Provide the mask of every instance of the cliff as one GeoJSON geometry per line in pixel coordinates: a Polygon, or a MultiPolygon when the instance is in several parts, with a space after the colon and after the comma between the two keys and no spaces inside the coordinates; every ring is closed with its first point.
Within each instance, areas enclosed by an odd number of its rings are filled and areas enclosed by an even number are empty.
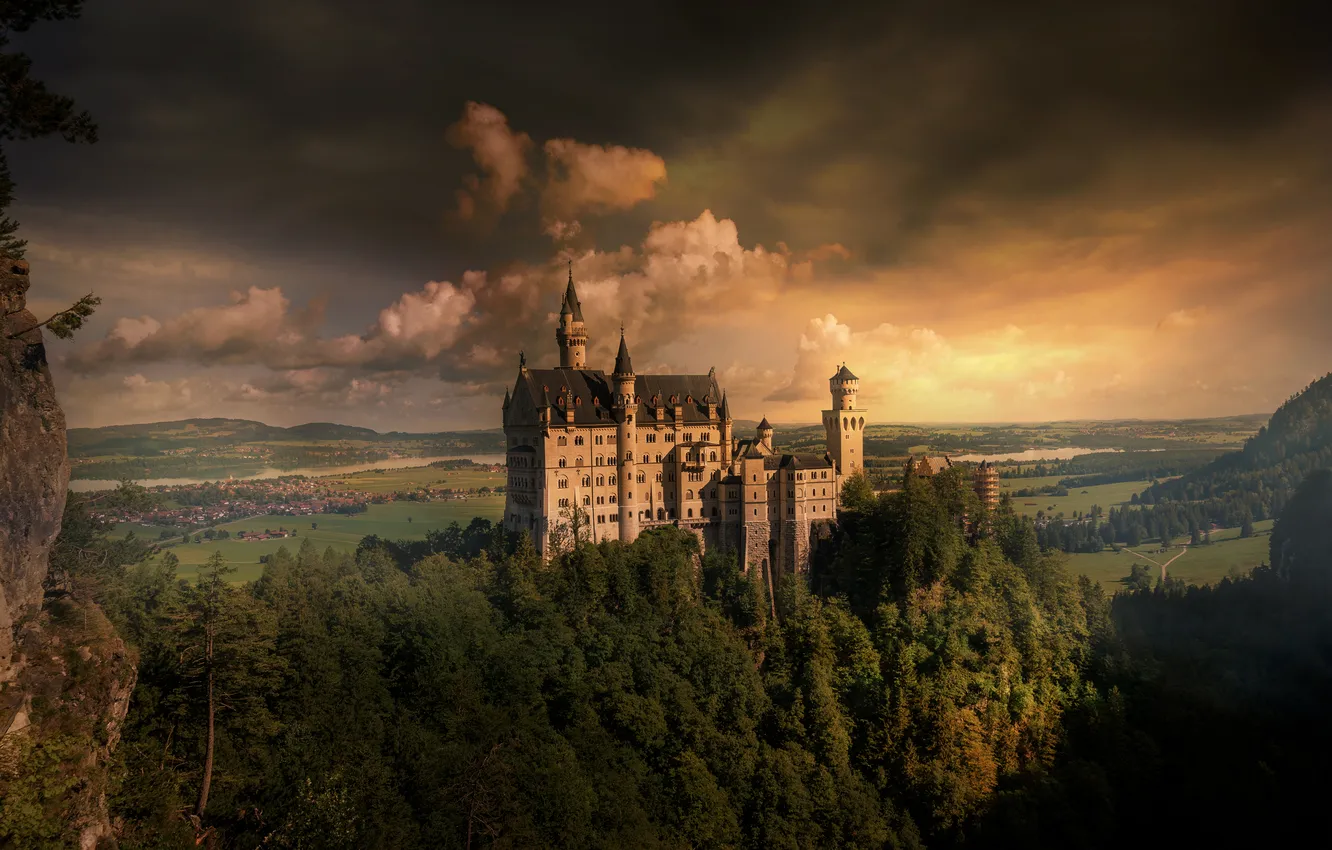
{"type": "Polygon", "coordinates": [[[41,605],[50,549],[60,529],[69,476],[65,437],[65,421],[46,362],[41,330],[32,330],[11,339],[12,335],[36,325],[37,319],[26,308],[26,296],[29,286],[27,263],[0,258],[0,306],[4,310],[0,330],[0,683],[12,680],[18,673],[18,660],[14,656],[15,630],[25,617],[33,615],[41,605]]]}
{"type": "Polygon", "coordinates": [[[136,676],[136,660],[93,601],[73,593],[69,583],[49,580],[49,561],[64,513],[69,475],[64,419],[46,362],[42,333],[27,306],[28,264],[0,256],[0,510],[0,846],[114,846],[113,830],[107,815],[108,764],[125,717],[136,676]]]}

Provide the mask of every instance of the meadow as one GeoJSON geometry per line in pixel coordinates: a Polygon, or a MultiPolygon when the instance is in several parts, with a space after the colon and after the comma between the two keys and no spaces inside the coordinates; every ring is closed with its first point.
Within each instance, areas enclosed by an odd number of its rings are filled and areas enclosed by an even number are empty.
{"type": "MultiPolygon", "coordinates": [[[[1139,481],[1070,488],[1068,496],[1053,496],[1049,495],[1025,497],[1011,496],[1015,512],[1035,517],[1038,511],[1043,511],[1048,516],[1054,516],[1061,512],[1070,519],[1076,510],[1085,513],[1094,505],[1098,505],[1107,513],[1111,507],[1118,507],[1130,501],[1134,493],[1142,491],[1150,485],[1151,481],[1139,481]]],[[[1000,479],[1000,493],[1057,484],[1063,476],[1051,476],[1038,478],[1000,479]]]]}
{"type": "Polygon", "coordinates": [[[333,486],[344,486],[351,489],[374,493],[385,493],[414,490],[427,486],[460,489],[503,486],[506,479],[505,473],[474,469],[450,470],[434,467],[417,467],[365,471],[345,475],[331,476],[321,479],[333,486]]]}
{"type": "MultiPolygon", "coordinates": [[[[1255,536],[1248,538],[1239,538],[1239,529],[1224,529],[1212,532],[1210,544],[1192,547],[1168,566],[1167,575],[1195,585],[1213,584],[1228,576],[1246,573],[1267,560],[1272,521],[1255,522],[1255,536]]],[[[1123,588],[1135,562],[1149,567],[1154,580],[1160,573],[1159,567],[1125,551],[1116,553],[1108,549],[1100,553],[1075,553],[1067,556],[1070,571],[1098,581],[1110,594],[1123,588]]],[[[1137,547],[1133,550],[1159,562],[1168,561],[1181,551],[1174,547],[1163,555],[1155,554],[1161,548],[1156,542],[1137,547]]],[[[1187,538],[1181,538],[1175,543],[1187,543],[1187,538]]]]}
{"type": "MultiPolygon", "coordinates": [[[[283,546],[294,552],[307,537],[322,551],[330,546],[337,550],[353,551],[365,536],[374,535],[389,539],[424,539],[427,531],[445,527],[454,521],[466,526],[475,516],[498,521],[503,515],[504,498],[501,494],[459,500],[423,502],[402,501],[370,505],[365,513],[357,515],[324,514],[312,516],[258,516],[216,526],[231,533],[230,539],[170,546],[168,550],[181,560],[179,576],[193,581],[198,567],[215,552],[221,552],[229,564],[238,570],[229,577],[236,582],[252,581],[262,574],[261,555],[270,555],[283,546]],[[257,541],[235,539],[237,531],[260,532],[281,528],[297,530],[295,537],[257,541]]],[[[122,524],[115,530],[119,535],[132,530],[140,537],[155,541],[162,529],[122,524]]]]}

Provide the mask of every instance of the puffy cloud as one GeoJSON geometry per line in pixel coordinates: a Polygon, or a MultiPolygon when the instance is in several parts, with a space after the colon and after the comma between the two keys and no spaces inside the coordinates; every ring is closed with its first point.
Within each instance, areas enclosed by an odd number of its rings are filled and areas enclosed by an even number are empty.
{"type": "Polygon", "coordinates": [[[547,157],[548,181],[544,189],[543,202],[548,214],[560,219],[567,219],[582,211],[605,212],[628,209],[655,196],[657,185],[666,181],[666,167],[663,159],[649,150],[581,143],[571,139],[549,139],[544,146],[547,157]]]}
{"type": "Polygon", "coordinates": [[[466,220],[474,217],[483,209],[497,213],[504,212],[529,173],[528,155],[533,143],[527,134],[511,130],[505,115],[493,106],[475,102],[467,102],[461,119],[448,130],[448,140],[457,147],[469,149],[477,165],[485,174],[484,179],[470,174],[464,180],[464,188],[457,191],[458,215],[466,220]]]}
{"type": "Polygon", "coordinates": [[[1157,326],[1158,331],[1181,330],[1194,327],[1205,317],[1208,309],[1203,306],[1174,310],[1161,319],[1157,326]]]}

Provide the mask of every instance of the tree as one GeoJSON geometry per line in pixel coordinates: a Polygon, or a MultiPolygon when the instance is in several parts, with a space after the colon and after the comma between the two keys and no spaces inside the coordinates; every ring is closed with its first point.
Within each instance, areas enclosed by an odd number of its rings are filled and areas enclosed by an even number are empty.
{"type": "Polygon", "coordinates": [[[873,506],[876,496],[873,486],[863,469],[858,469],[844,479],[840,496],[841,507],[845,510],[856,512],[863,512],[868,510],[873,506]]]}
{"type": "MultiPolygon", "coordinates": [[[[53,21],[79,17],[83,0],[10,0],[0,4],[0,142],[34,139],[58,134],[70,143],[94,143],[97,139],[97,127],[87,112],[77,110],[72,99],[48,91],[44,83],[30,76],[32,61],[26,54],[9,50],[11,33],[24,33],[39,21],[53,21]]],[[[15,187],[4,150],[0,145],[0,253],[18,259],[24,256],[26,241],[16,237],[19,224],[5,213],[13,202],[15,187]]],[[[90,293],[42,322],[9,335],[11,340],[37,328],[46,327],[58,338],[69,338],[100,303],[100,299],[90,293]]]]}
{"type": "Polygon", "coordinates": [[[1251,538],[1254,534],[1253,518],[1251,514],[1246,513],[1242,522],[1240,532],[1240,538],[1251,538]]]}

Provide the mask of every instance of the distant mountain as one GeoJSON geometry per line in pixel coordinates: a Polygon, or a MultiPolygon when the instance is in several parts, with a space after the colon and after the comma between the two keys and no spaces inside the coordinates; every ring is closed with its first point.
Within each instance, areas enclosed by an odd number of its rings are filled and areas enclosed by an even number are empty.
{"type": "Polygon", "coordinates": [[[399,432],[382,434],[371,429],[332,423],[310,423],[289,427],[272,426],[254,420],[210,418],[92,428],[73,428],[66,432],[70,456],[83,458],[112,456],[151,457],[183,448],[213,448],[253,443],[294,443],[351,441],[388,443],[419,442],[442,445],[475,444],[487,450],[503,446],[499,429],[468,431],[406,434],[399,432]]]}
{"type": "Polygon", "coordinates": [[[1225,517],[1233,522],[1237,512],[1249,511],[1256,520],[1276,516],[1299,484],[1310,472],[1322,468],[1332,468],[1332,374],[1328,374],[1288,399],[1271,417],[1268,424],[1247,440],[1242,450],[1222,456],[1198,470],[1177,479],[1155,485],[1147,492],[1154,501],[1210,501],[1226,504],[1225,517]]]}
{"type": "Polygon", "coordinates": [[[381,435],[372,429],[329,423],[308,423],[284,429],[289,437],[314,440],[359,440],[372,441],[380,439],[381,435]]]}

